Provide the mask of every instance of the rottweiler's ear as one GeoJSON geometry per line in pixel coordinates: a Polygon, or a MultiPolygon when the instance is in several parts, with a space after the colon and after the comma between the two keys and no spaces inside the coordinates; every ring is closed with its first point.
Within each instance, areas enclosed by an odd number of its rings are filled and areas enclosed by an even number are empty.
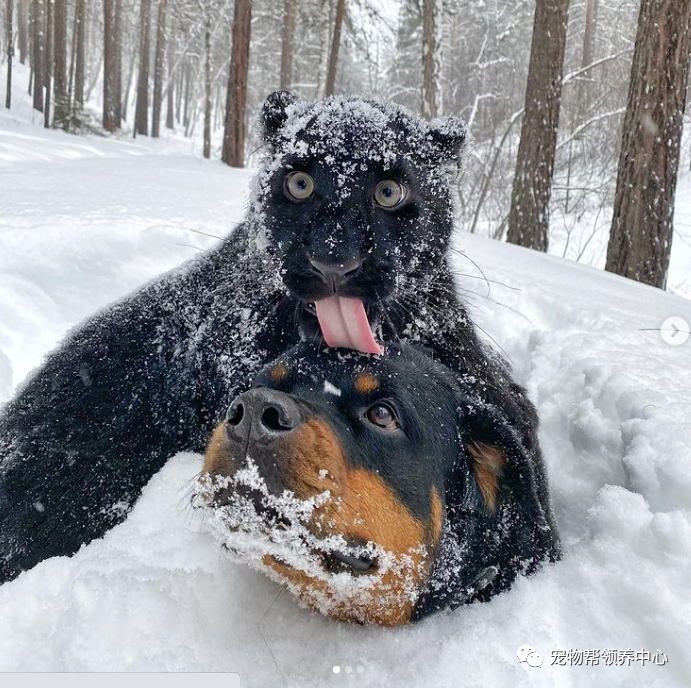
{"type": "Polygon", "coordinates": [[[459,409],[461,440],[466,448],[472,473],[485,506],[493,514],[510,495],[526,511],[526,515],[541,529],[549,528],[540,497],[542,481],[539,448],[525,448],[514,426],[499,408],[465,399],[459,409]]]}
{"type": "Polygon", "coordinates": [[[459,160],[469,136],[468,127],[462,119],[455,117],[441,117],[430,121],[429,125],[433,143],[441,158],[442,162],[447,163],[459,160]]]}
{"type": "Polygon", "coordinates": [[[470,468],[474,476],[483,501],[488,511],[495,513],[500,495],[499,491],[501,486],[500,481],[506,465],[506,458],[503,451],[499,447],[475,441],[471,439],[466,442],[466,447],[471,463],[470,468]]]}
{"type": "Polygon", "coordinates": [[[288,118],[287,109],[288,107],[298,101],[298,97],[293,93],[286,91],[276,91],[269,95],[263,106],[261,115],[264,139],[269,143],[273,142],[288,118]]]}

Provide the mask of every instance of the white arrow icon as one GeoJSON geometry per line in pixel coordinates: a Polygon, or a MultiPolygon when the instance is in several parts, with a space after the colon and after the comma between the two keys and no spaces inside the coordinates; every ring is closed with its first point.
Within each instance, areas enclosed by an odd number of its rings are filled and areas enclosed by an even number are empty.
{"type": "Polygon", "coordinates": [[[680,346],[686,343],[691,335],[689,324],[685,319],[677,316],[673,316],[665,320],[661,327],[661,335],[664,342],[671,346],[680,346]]]}

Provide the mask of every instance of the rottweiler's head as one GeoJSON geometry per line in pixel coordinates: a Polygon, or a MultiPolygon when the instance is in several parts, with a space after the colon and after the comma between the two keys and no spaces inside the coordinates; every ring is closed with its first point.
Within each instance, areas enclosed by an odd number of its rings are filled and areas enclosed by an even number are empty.
{"type": "Polygon", "coordinates": [[[234,400],[223,423],[216,430],[206,454],[200,493],[224,545],[232,552],[278,579],[310,606],[335,619],[387,625],[403,625],[439,608],[472,600],[487,585],[497,591],[508,585],[518,572],[545,558],[539,535],[546,524],[529,458],[517,446],[515,436],[493,430],[492,411],[478,406],[454,380],[449,371],[412,347],[389,347],[386,357],[374,357],[302,344],[263,371],[252,388],[234,400]]]}
{"type": "Polygon", "coordinates": [[[358,299],[374,328],[381,317],[381,304],[404,293],[414,293],[416,279],[422,279],[441,264],[452,231],[453,214],[447,169],[458,161],[468,134],[464,122],[455,118],[441,118],[428,123],[399,105],[351,96],[334,96],[318,102],[301,101],[290,93],[278,92],[267,98],[262,115],[266,153],[255,190],[257,199],[251,208],[260,214],[267,243],[280,259],[282,279],[290,294],[305,306],[301,315],[305,331],[316,331],[314,304],[327,344],[374,352],[354,331],[354,342],[340,339],[333,310],[339,297],[358,299]],[[320,303],[333,298],[333,304],[320,303]]]}

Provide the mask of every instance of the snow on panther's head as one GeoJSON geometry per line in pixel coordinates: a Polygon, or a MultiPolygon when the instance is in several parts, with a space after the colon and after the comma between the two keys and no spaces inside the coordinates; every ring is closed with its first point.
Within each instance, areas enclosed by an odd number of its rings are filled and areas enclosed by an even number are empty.
{"type": "Polygon", "coordinates": [[[263,239],[262,245],[279,259],[282,279],[291,295],[310,308],[315,303],[322,331],[330,344],[377,352],[372,337],[337,315],[342,311],[341,299],[350,296],[370,320],[378,318],[381,304],[397,299],[404,284],[413,291],[415,279],[426,279],[443,261],[453,227],[453,208],[449,186],[449,170],[458,166],[468,136],[465,124],[458,118],[446,117],[427,122],[399,105],[351,96],[337,96],[314,102],[299,100],[290,93],[278,92],[269,96],[262,109],[264,153],[253,191],[253,227],[263,239]]]}

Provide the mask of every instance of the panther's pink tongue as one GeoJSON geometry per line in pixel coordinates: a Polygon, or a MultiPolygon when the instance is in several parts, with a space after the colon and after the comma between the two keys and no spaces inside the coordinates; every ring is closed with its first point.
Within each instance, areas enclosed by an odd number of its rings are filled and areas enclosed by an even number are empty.
{"type": "Polygon", "coordinates": [[[354,298],[334,296],[315,302],[317,315],[322,333],[326,342],[329,347],[354,349],[364,353],[383,354],[385,350],[375,341],[362,300],[354,298]]]}

